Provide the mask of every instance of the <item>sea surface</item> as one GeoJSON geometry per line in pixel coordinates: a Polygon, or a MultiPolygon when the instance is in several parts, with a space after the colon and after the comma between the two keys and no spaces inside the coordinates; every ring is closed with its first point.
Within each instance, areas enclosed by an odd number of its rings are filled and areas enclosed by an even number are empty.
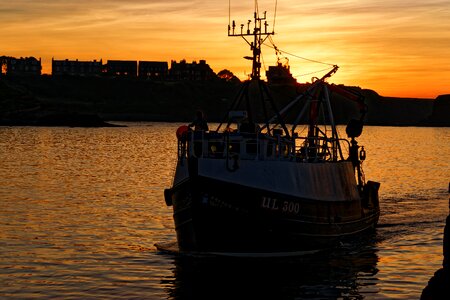
{"type": "Polygon", "coordinates": [[[307,299],[419,299],[422,290],[442,263],[442,242],[445,219],[449,212],[450,150],[450,128],[386,127],[366,127],[359,140],[368,153],[364,166],[366,180],[380,181],[381,218],[376,232],[341,244],[334,249],[292,258],[249,258],[181,257],[157,252],[154,243],[176,241],[171,207],[165,206],[163,190],[171,186],[176,157],[176,130],[181,123],[125,123],[128,127],[96,128],[0,127],[0,299],[307,299]]]}

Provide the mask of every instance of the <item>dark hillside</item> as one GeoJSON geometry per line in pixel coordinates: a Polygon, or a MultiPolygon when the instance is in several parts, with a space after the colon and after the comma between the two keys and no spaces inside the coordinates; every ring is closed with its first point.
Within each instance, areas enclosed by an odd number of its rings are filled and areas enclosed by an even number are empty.
{"type": "Polygon", "coordinates": [[[450,126],[450,94],[448,95],[442,95],[438,97],[437,98],[434,102],[432,113],[429,118],[425,121],[425,124],[435,126],[450,126]]]}
{"type": "MultiPolygon", "coordinates": [[[[240,88],[239,84],[217,79],[209,81],[168,81],[162,82],[125,78],[89,77],[63,77],[39,76],[37,77],[0,77],[0,124],[24,124],[31,120],[31,125],[36,125],[36,120],[49,115],[58,115],[60,119],[67,114],[74,120],[81,114],[101,117],[106,120],[153,121],[191,121],[197,109],[202,109],[211,123],[222,120],[240,88]]],[[[437,100],[383,97],[374,91],[352,87],[364,96],[369,109],[365,119],[367,124],[378,125],[405,126],[449,126],[450,104],[450,95],[440,96],[437,100]]],[[[359,108],[355,103],[331,92],[332,106],[336,123],[345,124],[352,118],[360,118],[359,108]]],[[[289,85],[277,84],[269,87],[278,109],[283,107],[305,89],[306,85],[289,85]]],[[[253,113],[259,122],[263,119],[264,113],[261,109],[253,113]]],[[[250,87],[250,94],[256,95],[258,87],[250,87]]],[[[260,107],[261,100],[257,98],[256,102],[260,107]]],[[[287,121],[292,122],[293,117],[287,121]]]]}
{"type": "Polygon", "coordinates": [[[368,99],[373,101],[369,105],[370,109],[368,117],[368,123],[376,125],[390,125],[394,126],[399,125],[414,125],[424,121],[431,114],[433,106],[433,99],[396,98],[392,97],[374,97],[373,99],[369,98],[368,99]]]}
{"type": "MultiPolygon", "coordinates": [[[[20,86],[24,94],[29,95],[43,108],[53,111],[66,112],[97,113],[107,119],[124,120],[172,121],[190,120],[194,114],[195,110],[200,108],[204,110],[210,119],[219,119],[226,110],[238,87],[234,84],[220,81],[202,82],[155,82],[143,80],[122,78],[80,77],[58,77],[42,76],[40,77],[25,77],[9,79],[2,79],[5,83],[3,90],[11,90],[5,86],[20,86]]],[[[10,109],[7,107],[1,108],[3,112],[10,109]]],[[[16,101],[20,101],[19,97],[11,97],[16,101]]]]}

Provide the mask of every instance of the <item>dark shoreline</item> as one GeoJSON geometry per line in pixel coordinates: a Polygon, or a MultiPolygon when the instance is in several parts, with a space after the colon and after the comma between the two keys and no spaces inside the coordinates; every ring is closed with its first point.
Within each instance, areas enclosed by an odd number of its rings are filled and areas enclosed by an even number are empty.
{"type": "MultiPolygon", "coordinates": [[[[222,122],[239,88],[239,84],[218,79],[207,81],[180,81],[160,82],[145,80],[124,78],[78,77],[65,76],[59,77],[44,76],[34,77],[12,77],[2,76],[0,80],[0,126],[58,126],[81,127],[98,127],[115,126],[108,121],[151,122],[190,122],[197,108],[203,110],[209,122],[222,122]]],[[[450,95],[443,95],[433,99],[382,97],[374,91],[352,87],[363,95],[368,106],[368,112],[365,119],[365,125],[381,126],[450,127],[450,95]]],[[[347,124],[350,119],[359,117],[359,111],[354,103],[337,95],[333,95],[332,103],[336,124],[347,124]]],[[[308,85],[298,85],[279,84],[269,86],[278,108],[282,107],[297,96],[308,85]]],[[[256,112],[257,122],[262,120],[262,112],[256,112]]]]}

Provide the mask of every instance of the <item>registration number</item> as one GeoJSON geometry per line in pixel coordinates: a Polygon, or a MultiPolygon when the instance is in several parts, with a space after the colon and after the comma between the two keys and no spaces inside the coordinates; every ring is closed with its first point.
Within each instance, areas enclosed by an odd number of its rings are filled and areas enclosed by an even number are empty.
{"type": "Polygon", "coordinates": [[[284,213],[294,214],[298,214],[300,211],[300,204],[296,202],[292,201],[288,201],[286,200],[282,201],[276,198],[267,197],[263,196],[262,198],[261,207],[265,209],[276,211],[280,211],[284,213]]]}

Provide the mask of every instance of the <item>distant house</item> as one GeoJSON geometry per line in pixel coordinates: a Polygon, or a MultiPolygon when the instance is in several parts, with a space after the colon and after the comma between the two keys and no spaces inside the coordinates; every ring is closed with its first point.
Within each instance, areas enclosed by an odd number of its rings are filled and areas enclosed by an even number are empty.
{"type": "Polygon", "coordinates": [[[7,75],[14,75],[12,76],[19,75],[19,76],[26,75],[37,76],[41,75],[42,66],[41,65],[41,59],[38,60],[34,57],[17,58],[11,57],[6,57],[2,56],[2,73],[5,73],[7,75]]]}
{"type": "Polygon", "coordinates": [[[166,62],[148,61],[139,61],[138,74],[139,78],[144,78],[156,80],[163,80],[167,78],[168,76],[168,63],[166,62]]]}
{"type": "Polygon", "coordinates": [[[52,75],[55,76],[67,75],[76,76],[100,76],[102,73],[102,60],[98,61],[96,60],[90,61],[68,60],[69,59],[61,60],[56,60],[52,59],[52,75]]]}
{"type": "Polygon", "coordinates": [[[137,61],[115,60],[108,60],[106,66],[106,71],[107,75],[112,76],[137,77],[137,61]]]}
{"type": "Polygon", "coordinates": [[[171,60],[171,68],[169,72],[171,79],[176,80],[204,81],[212,79],[216,77],[216,75],[210,67],[205,60],[200,60],[198,64],[195,60],[191,63],[187,63],[186,60],[181,60],[178,64],[175,60],[171,60]]]}
{"type": "Polygon", "coordinates": [[[297,82],[290,72],[290,68],[288,64],[288,63],[283,64],[279,61],[276,66],[269,66],[268,72],[267,70],[266,72],[266,76],[269,84],[296,84],[297,82]]]}

